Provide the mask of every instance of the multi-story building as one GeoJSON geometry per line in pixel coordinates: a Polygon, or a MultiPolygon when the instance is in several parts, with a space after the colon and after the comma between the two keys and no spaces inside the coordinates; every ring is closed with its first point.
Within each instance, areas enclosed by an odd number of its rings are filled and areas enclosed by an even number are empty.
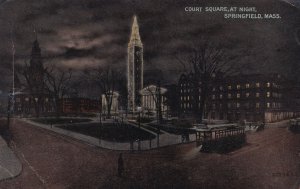
{"type": "Polygon", "coordinates": [[[200,93],[201,91],[200,86],[201,82],[196,82],[199,80],[191,73],[189,74],[183,74],[181,75],[178,83],[179,101],[179,111],[181,115],[194,115],[198,113],[200,106],[200,93]]]}
{"type": "MultiPolygon", "coordinates": [[[[272,122],[292,117],[298,115],[299,110],[295,107],[290,106],[291,97],[288,93],[287,88],[287,80],[282,76],[278,74],[261,75],[257,74],[251,75],[241,75],[226,77],[217,77],[210,83],[210,89],[207,101],[205,105],[205,117],[209,119],[223,119],[231,121],[245,120],[250,121],[257,121],[272,122]]],[[[190,93],[195,90],[193,84],[189,81],[193,79],[191,75],[186,76],[182,75],[179,81],[180,91],[180,103],[182,112],[186,112],[195,111],[192,106],[197,106],[200,98],[195,101],[195,97],[190,93]]]]}

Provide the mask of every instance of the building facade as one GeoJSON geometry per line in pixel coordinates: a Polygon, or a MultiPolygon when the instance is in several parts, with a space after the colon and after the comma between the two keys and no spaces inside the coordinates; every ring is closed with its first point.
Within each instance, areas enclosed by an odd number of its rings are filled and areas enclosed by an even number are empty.
{"type": "MultiPolygon", "coordinates": [[[[286,78],[278,74],[261,75],[257,74],[252,75],[240,75],[228,77],[216,77],[210,85],[210,89],[207,101],[205,105],[205,118],[210,119],[216,119],[234,121],[244,120],[249,121],[254,121],[273,122],[293,117],[298,115],[298,109],[289,105],[291,98],[288,94],[286,78]]],[[[195,102],[195,95],[192,94],[195,89],[193,86],[192,76],[188,75],[182,75],[179,81],[180,93],[180,108],[183,113],[193,112],[197,111],[194,107],[199,102],[200,96],[195,102]]],[[[198,91],[200,90],[198,86],[198,91]]]]}
{"type": "Polygon", "coordinates": [[[195,75],[191,73],[189,74],[182,74],[179,79],[178,85],[179,99],[179,114],[183,115],[190,116],[196,115],[199,111],[200,105],[200,93],[201,91],[200,86],[200,82],[196,82],[199,80],[194,76],[195,75]]]}
{"type": "Polygon", "coordinates": [[[167,113],[166,97],[165,95],[167,91],[167,89],[162,87],[160,87],[153,85],[149,85],[140,91],[141,96],[142,100],[142,106],[141,106],[144,112],[149,112],[156,113],[158,104],[160,103],[160,107],[163,114],[167,113]]]}
{"type": "Polygon", "coordinates": [[[139,28],[136,15],[134,17],[131,32],[130,40],[128,44],[128,59],[127,68],[128,96],[128,111],[133,112],[135,112],[137,106],[141,106],[141,98],[139,92],[143,87],[143,44],[142,44],[139,32],[139,28]]]}

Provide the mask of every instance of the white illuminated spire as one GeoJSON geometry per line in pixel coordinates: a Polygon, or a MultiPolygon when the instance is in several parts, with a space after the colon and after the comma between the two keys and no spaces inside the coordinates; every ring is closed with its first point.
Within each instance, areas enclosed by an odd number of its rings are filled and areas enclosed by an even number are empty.
{"type": "Polygon", "coordinates": [[[138,46],[142,46],[142,42],[141,41],[139,32],[139,28],[137,20],[137,18],[135,15],[133,19],[133,24],[132,26],[130,39],[129,46],[134,45],[138,46]]]}

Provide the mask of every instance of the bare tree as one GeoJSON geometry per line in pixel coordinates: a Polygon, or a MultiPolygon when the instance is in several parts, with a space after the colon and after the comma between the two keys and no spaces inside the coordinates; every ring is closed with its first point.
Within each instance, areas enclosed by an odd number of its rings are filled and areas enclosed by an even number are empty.
{"type": "Polygon", "coordinates": [[[32,71],[35,70],[32,65],[30,65],[25,61],[25,67],[23,70],[23,75],[25,78],[26,82],[26,86],[32,98],[31,103],[33,102],[34,107],[35,111],[36,117],[39,117],[43,107],[44,99],[44,78],[45,70],[44,68],[40,68],[39,71],[32,71]]]}
{"type": "Polygon", "coordinates": [[[215,78],[217,74],[222,73],[224,76],[232,74],[237,70],[235,62],[237,56],[229,55],[225,47],[219,45],[215,45],[211,42],[202,40],[191,48],[186,58],[183,60],[177,56],[174,57],[182,64],[184,71],[190,71],[194,78],[193,83],[194,98],[196,101],[193,106],[197,108],[199,103],[199,109],[197,109],[197,121],[201,123],[205,112],[205,105],[207,104],[207,100],[210,94],[211,90],[212,83],[215,78]],[[200,100],[198,99],[200,95],[200,100]]]}
{"type": "Polygon", "coordinates": [[[147,90],[151,95],[154,101],[156,110],[157,123],[159,124],[161,123],[163,118],[162,117],[162,101],[161,86],[160,82],[158,82],[158,86],[155,87],[155,91],[154,92],[149,88],[151,87],[147,87],[147,90]]]}
{"type": "Polygon", "coordinates": [[[72,76],[72,71],[71,69],[65,70],[56,68],[52,66],[45,69],[45,85],[46,89],[51,97],[53,98],[53,104],[55,109],[56,115],[58,118],[61,114],[61,102],[66,93],[69,91],[70,87],[70,83],[72,76]]]}
{"type": "Polygon", "coordinates": [[[96,69],[90,72],[86,71],[84,73],[87,77],[87,79],[96,84],[100,89],[105,98],[106,101],[107,115],[106,115],[109,119],[111,116],[111,108],[114,95],[114,94],[119,86],[121,79],[122,75],[119,71],[114,69],[109,66],[105,66],[107,67],[99,67],[96,69]]]}

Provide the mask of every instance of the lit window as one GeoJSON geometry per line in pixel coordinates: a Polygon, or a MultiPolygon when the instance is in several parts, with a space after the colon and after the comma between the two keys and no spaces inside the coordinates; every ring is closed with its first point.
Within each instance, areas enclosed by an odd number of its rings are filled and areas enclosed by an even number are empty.
{"type": "Polygon", "coordinates": [[[220,93],[220,99],[224,98],[223,97],[222,93],[221,95],[220,93]]]}
{"type": "Polygon", "coordinates": [[[258,83],[260,82],[256,83],[256,87],[259,88],[260,87],[260,83],[258,83]]]}
{"type": "Polygon", "coordinates": [[[260,93],[256,93],[256,97],[259,97],[260,95],[260,93]]]}
{"type": "Polygon", "coordinates": [[[250,88],[250,84],[248,82],[246,85],[246,88],[250,88]]]}
{"type": "Polygon", "coordinates": [[[242,87],[239,85],[237,85],[237,89],[240,89],[242,87]]]}
{"type": "Polygon", "coordinates": [[[240,103],[237,103],[236,106],[238,108],[240,108],[240,103]]]}
{"type": "Polygon", "coordinates": [[[256,103],[256,108],[259,108],[260,107],[260,103],[256,103]]]}
{"type": "Polygon", "coordinates": [[[219,88],[222,92],[223,88],[221,85],[219,88]]]}
{"type": "Polygon", "coordinates": [[[270,108],[270,103],[267,103],[267,108],[270,108]]]}
{"type": "Polygon", "coordinates": [[[215,99],[215,95],[212,95],[212,99],[215,99]]]}
{"type": "Polygon", "coordinates": [[[229,93],[228,96],[229,99],[233,96],[229,93]]]}
{"type": "Polygon", "coordinates": [[[237,93],[237,98],[240,98],[240,93],[237,93]]]}
{"type": "Polygon", "coordinates": [[[215,91],[216,90],[214,86],[212,90],[213,91],[215,91]]]}
{"type": "Polygon", "coordinates": [[[270,97],[271,96],[270,92],[267,92],[267,97],[270,97]]]}
{"type": "Polygon", "coordinates": [[[228,90],[231,90],[232,88],[233,87],[229,85],[228,88],[228,90]]]}
{"type": "Polygon", "coordinates": [[[271,85],[269,81],[267,84],[267,87],[270,87],[271,85]]]}
{"type": "Polygon", "coordinates": [[[27,97],[26,96],[25,101],[29,101],[29,98],[27,97]]]}
{"type": "Polygon", "coordinates": [[[248,91],[246,94],[246,98],[247,98],[251,95],[250,94],[248,91]]]}

